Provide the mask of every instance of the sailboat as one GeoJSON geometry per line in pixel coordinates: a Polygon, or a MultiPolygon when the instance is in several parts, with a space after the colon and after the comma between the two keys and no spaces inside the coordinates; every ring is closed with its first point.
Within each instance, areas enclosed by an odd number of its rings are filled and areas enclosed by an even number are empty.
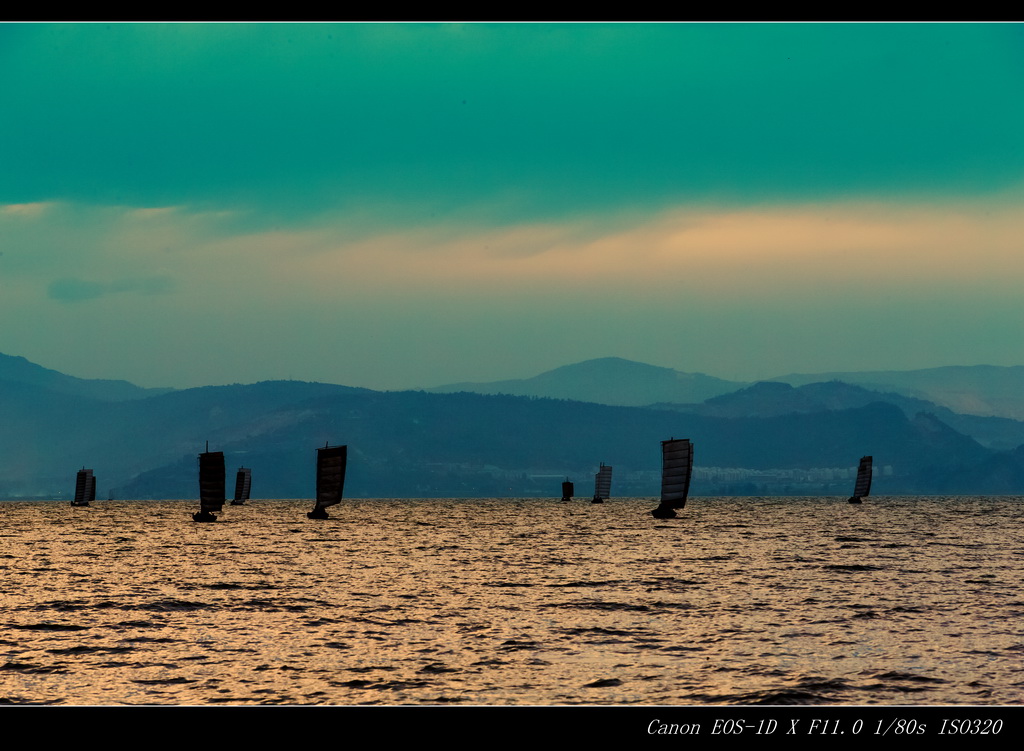
{"type": "Polygon", "coordinates": [[[251,484],[251,469],[242,467],[237,470],[234,497],[230,505],[243,505],[245,501],[249,500],[251,484]]]}
{"type": "Polygon", "coordinates": [[[570,501],[574,496],[574,484],[567,479],[562,482],[562,501],[565,502],[570,501]]]}
{"type": "Polygon", "coordinates": [[[595,476],[595,493],[591,503],[602,503],[609,498],[610,494],[612,471],[612,466],[601,463],[598,473],[595,476]]]}
{"type": "Polygon", "coordinates": [[[215,522],[217,518],[213,512],[222,510],[225,499],[225,469],[224,456],[222,452],[209,452],[207,441],[206,451],[199,456],[200,511],[193,514],[193,520],[197,522],[215,522]]]}
{"type": "Polygon", "coordinates": [[[660,505],[650,513],[656,518],[676,518],[675,510],[685,507],[688,495],[693,465],[693,446],[688,439],[671,439],[662,442],[662,485],[660,505]]]}
{"type": "Polygon", "coordinates": [[[340,503],[343,491],[347,462],[347,445],[331,447],[325,444],[325,448],[317,448],[316,502],[313,510],[307,513],[307,517],[311,519],[325,519],[330,518],[325,508],[340,503]]]}
{"type": "Polygon", "coordinates": [[[95,499],[95,494],[96,480],[92,469],[83,468],[77,472],[75,494],[74,498],[71,502],[71,506],[75,506],[80,507],[89,506],[91,501],[95,499]]]}
{"type": "Polygon", "coordinates": [[[872,456],[864,456],[860,460],[853,496],[848,499],[848,503],[861,503],[863,498],[869,496],[872,477],[872,456]]]}

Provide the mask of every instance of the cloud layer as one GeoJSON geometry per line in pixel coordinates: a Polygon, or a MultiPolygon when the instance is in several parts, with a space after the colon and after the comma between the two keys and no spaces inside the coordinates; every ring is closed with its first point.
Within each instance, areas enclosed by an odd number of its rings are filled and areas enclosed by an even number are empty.
{"type": "Polygon", "coordinates": [[[742,380],[787,372],[1024,362],[1018,327],[1020,311],[1024,100],[1013,96],[1024,76],[1023,27],[1006,24],[0,24],[0,59],[8,117],[0,119],[0,313],[11,324],[0,330],[0,349],[80,376],[129,378],[143,385],[185,385],[291,377],[391,388],[526,376],[579,359],[613,355],[742,380]]]}

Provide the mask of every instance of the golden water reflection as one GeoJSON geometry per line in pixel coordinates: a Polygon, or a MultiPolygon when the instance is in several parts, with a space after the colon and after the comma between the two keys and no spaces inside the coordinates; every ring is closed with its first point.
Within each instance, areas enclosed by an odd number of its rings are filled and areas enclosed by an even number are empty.
{"type": "Polygon", "coordinates": [[[12,703],[116,704],[723,704],[786,703],[901,704],[1014,704],[1024,699],[1024,599],[1019,590],[1024,558],[1021,498],[878,498],[857,508],[835,499],[693,499],[678,520],[654,521],[649,500],[615,499],[603,505],[534,500],[355,500],[332,508],[330,521],[308,521],[305,501],[259,501],[226,509],[217,524],[195,524],[189,518],[195,502],[100,502],[85,510],[56,503],[0,503],[0,586],[4,628],[0,643],[0,700],[12,703]]]}

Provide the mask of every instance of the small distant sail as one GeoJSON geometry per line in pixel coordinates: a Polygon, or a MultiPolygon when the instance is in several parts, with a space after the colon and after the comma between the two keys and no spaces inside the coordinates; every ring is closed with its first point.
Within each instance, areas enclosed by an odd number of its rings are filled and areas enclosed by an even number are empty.
{"type": "Polygon", "coordinates": [[[872,468],[873,456],[864,456],[860,460],[853,496],[849,500],[850,503],[861,503],[862,499],[868,496],[870,492],[872,477],[872,468]]]}
{"type": "Polygon", "coordinates": [[[94,499],[95,495],[95,479],[92,469],[83,468],[77,472],[75,494],[73,501],[71,503],[72,506],[88,506],[90,501],[94,499]]]}
{"type": "Polygon", "coordinates": [[[612,472],[612,466],[601,463],[598,473],[595,476],[595,494],[592,503],[601,503],[608,499],[610,495],[612,472]]]}
{"type": "Polygon", "coordinates": [[[223,452],[206,452],[199,454],[200,511],[192,516],[195,521],[215,521],[216,517],[212,512],[221,511],[225,500],[225,465],[223,452]]]}
{"type": "Polygon", "coordinates": [[[306,514],[310,518],[328,518],[326,508],[341,502],[347,465],[347,445],[333,447],[326,446],[317,450],[316,504],[313,511],[306,514]]]}
{"type": "Polygon", "coordinates": [[[693,444],[687,439],[673,439],[662,441],[662,485],[660,505],[651,513],[657,518],[676,518],[675,509],[684,508],[687,501],[693,465],[693,444]]]}
{"type": "Polygon", "coordinates": [[[568,501],[574,497],[574,483],[568,480],[562,482],[562,501],[568,501]]]}
{"type": "Polygon", "coordinates": [[[232,505],[243,505],[245,501],[249,500],[251,484],[251,468],[240,467],[236,474],[236,479],[234,497],[232,501],[232,505]]]}

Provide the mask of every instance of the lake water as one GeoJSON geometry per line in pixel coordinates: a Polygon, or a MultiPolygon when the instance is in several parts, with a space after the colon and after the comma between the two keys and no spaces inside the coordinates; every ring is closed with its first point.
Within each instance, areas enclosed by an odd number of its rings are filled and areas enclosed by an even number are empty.
{"type": "Polygon", "coordinates": [[[1021,704],[1024,700],[1024,498],[1020,497],[872,497],[857,507],[840,498],[693,498],[677,520],[654,521],[652,500],[612,499],[603,505],[553,500],[345,500],[325,522],[305,519],[310,501],[251,501],[243,507],[226,507],[215,525],[191,522],[198,502],[98,502],[85,510],[54,502],[0,502],[0,702],[75,705],[208,705],[212,704],[443,705],[1021,704]]]}

